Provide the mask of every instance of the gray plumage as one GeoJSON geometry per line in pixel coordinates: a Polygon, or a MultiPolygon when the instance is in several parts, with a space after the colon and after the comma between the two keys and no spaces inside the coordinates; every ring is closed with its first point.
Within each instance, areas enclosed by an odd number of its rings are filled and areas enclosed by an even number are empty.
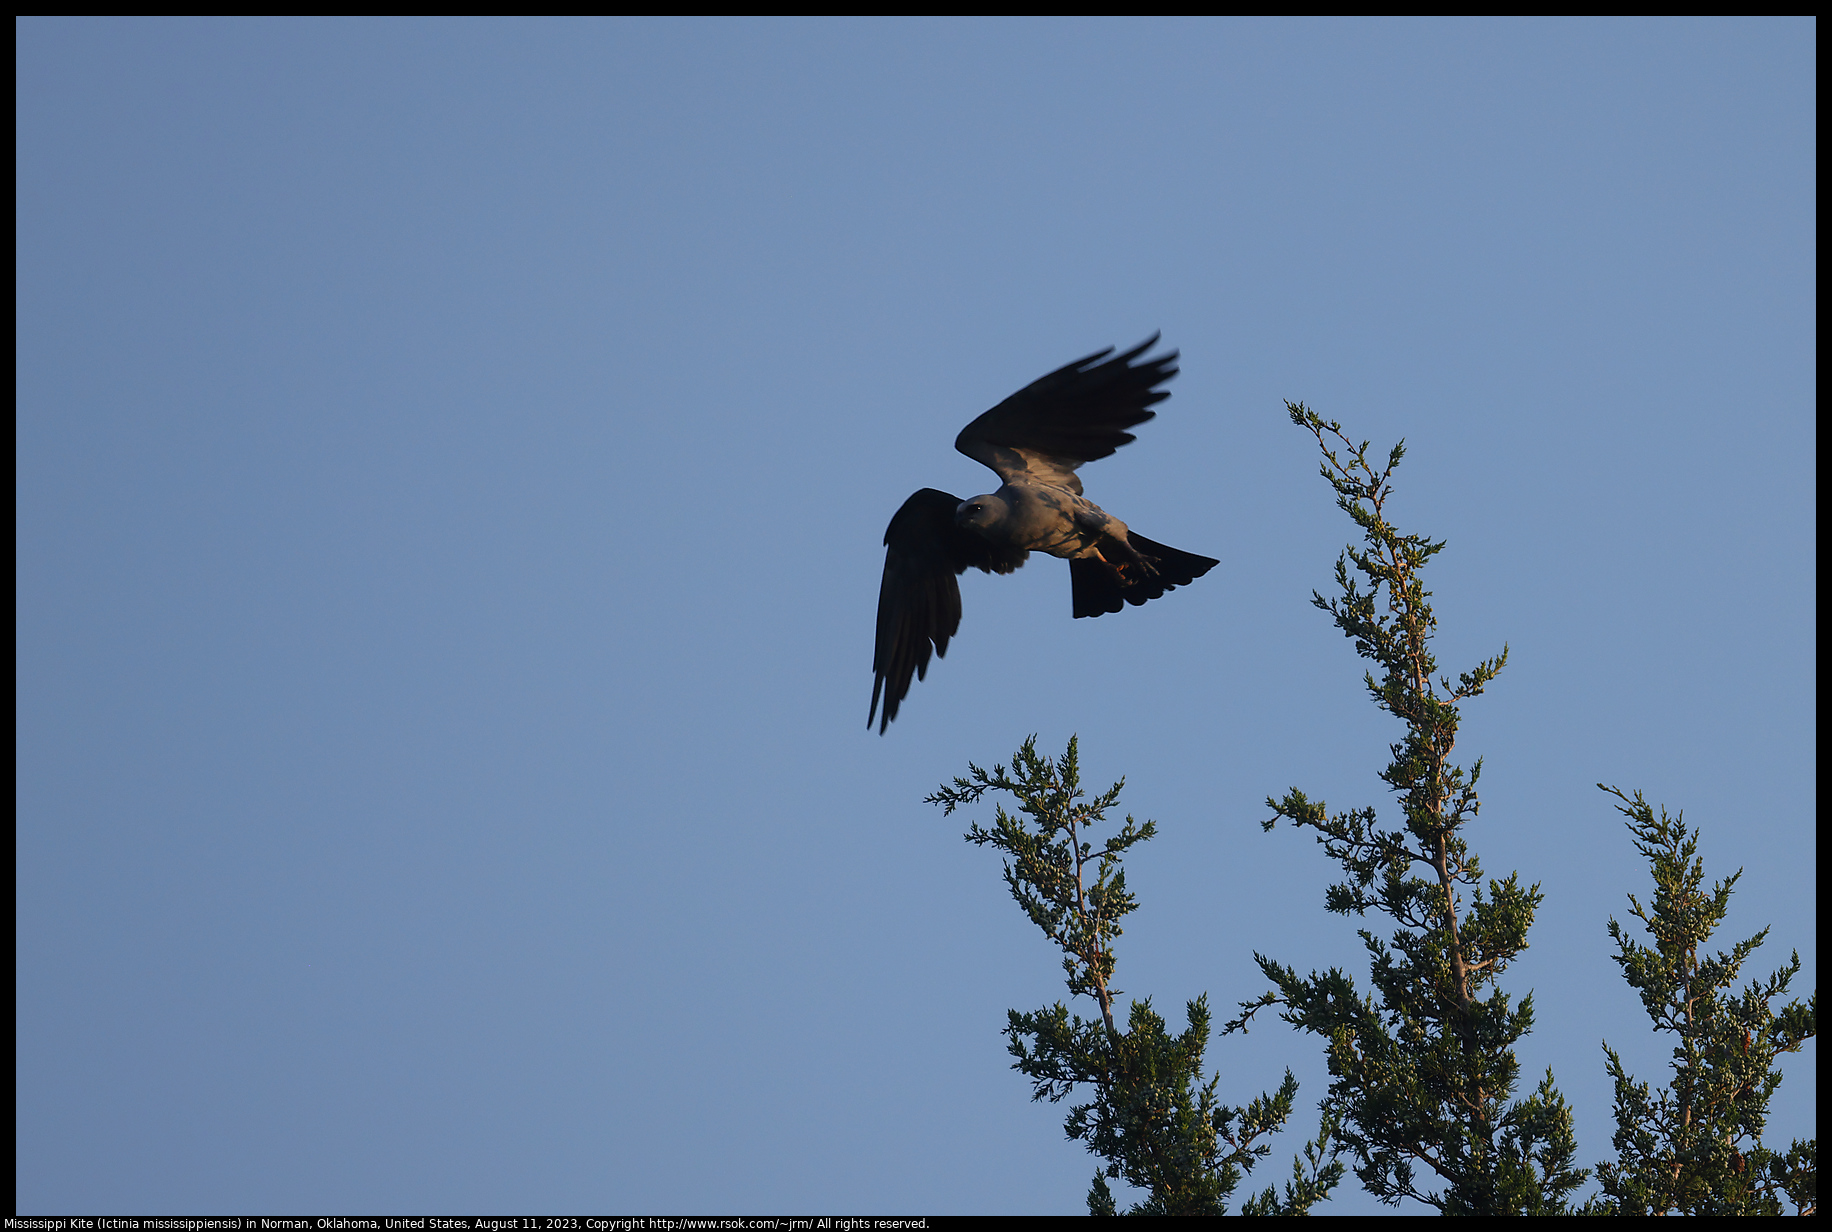
{"type": "Polygon", "coordinates": [[[1001,574],[1014,571],[1034,550],[1066,559],[1070,563],[1074,617],[1095,617],[1149,601],[1208,572],[1218,561],[1151,542],[1086,499],[1076,469],[1084,463],[1106,457],[1136,438],[1127,430],[1156,416],[1150,408],[1170,396],[1160,386],[1176,375],[1176,351],[1134,363],[1159,340],[1157,335],[1117,356],[1110,347],[1066,365],[1017,392],[975,419],[957,436],[956,450],[994,470],[1003,482],[996,492],[963,500],[929,487],[914,493],[895,514],[885,534],[886,560],[880,594],[869,727],[882,704],[881,735],[895,717],[913,679],[924,679],[931,656],[942,657],[961,620],[958,575],[970,567],[1001,574]]]}

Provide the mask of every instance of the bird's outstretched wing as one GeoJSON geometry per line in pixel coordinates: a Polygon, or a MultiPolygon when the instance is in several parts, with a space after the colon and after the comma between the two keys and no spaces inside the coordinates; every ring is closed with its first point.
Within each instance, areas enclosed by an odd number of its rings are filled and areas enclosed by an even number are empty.
{"type": "Polygon", "coordinates": [[[1155,417],[1149,407],[1170,397],[1168,391],[1156,388],[1176,375],[1177,351],[1136,364],[1132,362],[1159,341],[1156,333],[1139,346],[1115,356],[1110,347],[1067,365],[1035,381],[972,421],[957,437],[956,449],[989,467],[1009,483],[1015,474],[1083,491],[1073,471],[1082,463],[1104,458],[1136,438],[1125,430],[1155,417]]]}
{"type": "Polygon", "coordinates": [[[882,693],[881,735],[895,717],[914,677],[924,678],[931,655],[944,656],[949,641],[959,628],[961,610],[957,575],[970,567],[1007,574],[1023,564],[1029,553],[1020,549],[999,547],[955,525],[954,516],[961,498],[927,487],[913,494],[891,520],[884,539],[887,550],[878,610],[874,665],[875,679],[868,728],[877,714],[882,693]]]}

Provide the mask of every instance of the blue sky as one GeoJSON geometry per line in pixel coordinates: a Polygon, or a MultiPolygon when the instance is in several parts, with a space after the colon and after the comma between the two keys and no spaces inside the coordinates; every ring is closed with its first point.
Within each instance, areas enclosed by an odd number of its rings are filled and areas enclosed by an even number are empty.
{"type": "MultiPolygon", "coordinates": [[[[1611,1126],[1601,1040],[1657,1080],[1666,1057],[1611,960],[1605,924],[1648,879],[1597,781],[1641,789],[1702,827],[1709,872],[1745,869],[1724,943],[1773,925],[1752,975],[1801,950],[1800,996],[1815,987],[1814,24],[1810,21],[31,21],[17,24],[18,1197],[21,1211],[1079,1212],[1094,1163],[1007,1065],[1004,1015],[1063,997],[1057,961],[1003,890],[996,861],[921,798],[955,773],[1080,734],[1084,772],[1162,830],[1129,866],[1142,905],[1121,943],[1118,985],[1172,1013],[1203,990],[1220,1011],[1264,988],[1250,956],[1365,971],[1353,924],[1321,910],[1330,868],[1307,837],[1259,831],[1266,796],[1296,785],[1338,807],[1388,803],[1376,775],[1397,728],[1367,703],[1353,650],[1309,604],[1350,534],[1282,400],[1301,400],[1381,447],[1406,438],[1395,520],[1450,542],[1430,571],[1447,670],[1511,647],[1507,671],[1466,713],[1461,750],[1485,758],[1478,851],[1546,893],[1531,949],[1505,982],[1539,1007],[1523,1070],[1551,1068],[1578,1111],[1582,1159],[1606,1157],[1611,1126]],[[1223,562],[1191,588],[1099,621],[1072,621],[1062,565],[964,579],[964,627],[884,739],[864,728],[883,524],[915,487],[983,492],[992,476],[949,448],[964,422],[1049,368],[1159,330],[1184,359],[1171,399],[1131,447],[1082,471],[1091,497],[1151,537],[1223,562]]],[[[1284,1176],[1326,1082],[1317,1044],[1272,1024],[1211,1044],[1223,1099],[1242,1103],[1294,1068],[1304,1087],[1265,1178],[1284,1176]]],[[[1813,1051],[1788,1059],[1770,1138],[1815,1134],[1813,1051]]]]}

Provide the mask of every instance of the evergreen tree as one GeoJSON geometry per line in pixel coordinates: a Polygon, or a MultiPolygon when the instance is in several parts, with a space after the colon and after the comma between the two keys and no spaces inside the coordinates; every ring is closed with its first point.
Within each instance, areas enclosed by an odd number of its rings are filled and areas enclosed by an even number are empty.
{"type": "MultiPolygon", "coordinates": [[[[1202,1068],[1211,1023],[1205,995],[1187,1003],[1187,1028],[1174,1035],[1146,999],[1131,1003],[1125,1031],[1116,1023],[1113,942],[1121,933],[1120,921],[1138,907],[1121,867],[1127,851],[1157,833],[1153,821],[1138,825],[1129,815],[1118,832],[1096,847],[1089,835],[1118,803],[1123,780],[1090,801],[1080,786],[1076,739],[1055,762],[1036,754],[1034,736],[1015,753],[1010,772],[997,764],[990,773],[977,765],[927,799],[950,813],[992,791],[1007,792],[1018,802],[1016,815],[999,805],[990,830],[972,822],[965,839],[1005,853],[1004,878],[1014,899],[1060,951],[1071,997],[1088,997],[1098,1008],[1100,1017],[1087,1021],[1060,1003],[1029,1014],[1011,1010],[1005,1032],[1015,1067],[1032,1080],[1033,1098],[1059,1101],[1079,1091],[1089,1098],[1071,1106],[1064,1130],[1108,1162],[1095,1176],[1088,1197],[1090,1214],[1117,1214],[1108,1179],[1121,1179],[1150,1193],[1130,1214],[1219,1215],[1246,1172],[1271,1149],[1260,1140],[1282,1126],[1291,1113],[1298,1085],[1288,1070],[1280,1090],[1239,1109],[1217,1103],[1218,1075],[1203,1081],[1202,1068]]],[[[1244,1204],[1245,1214],[1301,1214],[1326,1197],[1344,1171],[1328,1151],[1327,1134],[1309,1147],[1281,1198],[1270,1188],[1244,1204]]]]}
{"type": "MultiPolygon", "coordinates": [[[[1345,1171],[1336,1153],[1347,1151],[1365,1188],[1389,1204],[1409,1197],[1447,1214],[1743,1214],[1816,1213],[1816,1140],[1795,1141],[1784,1154],[1762,1146],[1769,1099],[1782,1081],[1774,1062],[1816,1035],[1816,994],[1772,1010],[1800,969],[1800,960],[1734,994],[1729,990],[1768,930],[1710,958],[1700,952],[1724,917],[1740,871],[1706,891],[1696,831],[1611,787],[1656,881],[1651,907],[1628,898],[1654,944],[1637,943],[1612,919],[1618,962],[1659,1030],[1677,1035],[1671,1084],[1658,1094],[1631,1078],[1616,1051],[1604,1045],[1616,1093],[1616,1160],[1597,1166],[1602,1193],[1574,1212],[1568,1199],[1589,1173],[1576,1168],[1572,1116],[1550,1072],[1522,1099],[1515,1046],[1533,1027],[1532,995],[1515,1004],[1497,981],[1523,950],[1542,896],[1538,886],[1485,878],[1466,831],[1479,814],[1480,760],[1466,770],[1452,761],[1463,703],[1482,694],[1507,661],[1506,649],[1456,678],[1441,677],[1430,647],[1437,623],[1420,573],[1445,543],[1398,532],[1386,513],[1404,443],[1379,467],[1333,423],[1288,402],[1291,419],[1316,437],[1336,500],[1364,535],[1337,560],[1337,597],[1312,599],[1380,672],[1363,674],[1373,702],[1406,726],[1381,777],[1398,797],[1403,824],[1382,828],[1372,807],[1333,813],[1297,789],[1267,802],[1274,816],[1310,830],[1347,875],[1324,895],[1329,911],[1364,918],[1371,909],[1397,926],[1387,939],[1359,930],[1371,962],[1369,994],[1339,969],[1307,975],[1255,954],[1272,987],[1224,1029],[1244,1031],[1258,1010],[1277,1005],[1284,1020],[1326,1039],[1331,1077],[1318,1138],[1306,1146],[1281,1194],[1271,1187],[1241,1203],[1243,1215],[1303,1214],[1327,1198],[1345,1171]]],[[[996,790],[1018,801],[1015,814],[999,805],[991,829],[972,822],[966,840],[1001,850],[1009,892],[1060,951],[1071,997],[1089,997],[1100,1016],[1085,1020],[1062,1004],[1008,1016],[1008,1049],[1039,1100],[1075,1097],[1064,1130],[1106,1161],[1087,1194],[1091,1214],[1118,1214],[1111,1178],[1148,1191],[1129,1214],[1219,1214],[1291,1114],[1298,1084],[1288,1071],[1280,1088],[1239,1109],[1218,1104],[1219,1077],[1202,1077],[1211,1019],[1205,994],[1186,1004],[1187,1028],[1175,1034],[1147,1000],[1134,1000],[1120,1029],[1113,943],[1136,904],[1122,871],[1125,854],[1157,831],[1130,818],[1100,845],[1090,837],[1117,805],[1123,781],[1090,801],[1080,786],[1076,740],[1056,762],[1037,754],[1033,736],[1006,767],[978,768],[928,798],[950,813],[996,790]]]]}
{"type": "Polygon", "coordinates": [[[1649,805],[1639,791],[1632,799],[1616,788],[1603,788],[1618,797],[1639,851],[1649,860],[1655,889],[1649,908],[1629,895],[1631,911],[1652,938],[1652,946],[1635,941],[1613,917],[1608,925],[1626,981],[1638,992],[1657,1032],[1675,1034],[1671,1084],[1657,1095],[1629,1076],[1616,1050],[1604,1045],[1615,1087],[1616,1161],[1597,1166],[1603,1196],[1596,1209],[1622,1215],[1779,1215],[1784,1196],[1798,1214],[1816,1214],[1816,1139],[1794,1142],[1784,1155],[1762,1146],[1769,1099],[1783,1079],[1775,1060],[1816,1035],[1816,994],[1771,1010],[1801,966],[1797,951],[1785,969],[1749,984],[1738,997],[1729,992],[1744,962],[1767,938],[1768,929],[1709,958],[1700,952],[1724,917],[1740,871],[1706,890],[1697,832],[1649,805]]]}
{"type": "Polygon", "coordinates": [[[1514,875],[1486,882],[1465,830],[1478,814],[1479,760],[1467,771],[1451,762],[1463,702],[1480,695],[1506,662],[1506,649],[1451,681],[1441,676],[1429,646],[1437,624],[1420,572],[1445,543],[1399,532],[1387,518],[1393,474],[1405,453],[1402,442],[1380,468],[1333,423],[1288,402],[1292,422],[1315,435],[1339,506],[1362,529],[1364,547],[1348,547],[1336,566],[1337,598],[1312,597],[1380,673],[1364,675],[1372,701],[1407,727],[1381,777],[1399,797],[1404,825],[1381,829],[1372,807],[1333,814],[1294,788],[1281,800],[1267,799],[1274,816],[1316,831],[1318,840],[1348,875],[1325,894],[1328,910],[1345,915],[1385,914],[1399,927],[1386,942],[1364,928],[1374,995],[1363,995],[1340,969],[1306,976],[1256,953],[1275,989],[1248,1003],[1227,1030],[1244,1029],[1257,1010],[1278,1004],[1286,1021],[1326,1039],[1332,1082],[1321,1109],[1366,1189],[1390,1204],[1409,1197],[1449,1214],[1550,1214],[1568,1211],[1566,1197],[1588,1174],[1571,1167],[1576,1151],[1570,1111],[1548,1072],[1531,1096],[1515,1101],[1519,1066],[1513,1047],[1533,1025],[1531,994],[1515,1007],[1496,981],[1521,951],[1542,896],[1537,885],[1523,889],[1514,875]]]}

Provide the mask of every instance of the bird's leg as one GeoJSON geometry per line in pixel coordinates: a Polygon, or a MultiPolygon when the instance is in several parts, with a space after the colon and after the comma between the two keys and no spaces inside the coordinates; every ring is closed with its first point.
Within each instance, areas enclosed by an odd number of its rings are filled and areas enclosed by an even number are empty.
{"type": "Polygon", "coordinates": [[[1073,515],[1074,523],[1094,556],[1113,569],[1122,584],[1128,587],[1156,577],[1155,560],[1142,554],[1131,545],[1126,524],[1083,499],[1073,515]]]}
{"type": "Polygon", "coordinates": [[[1096,545],[1096,550],[1102,560],[1110,565],[1127,586],[1151,579],[1157,575],[1155,559],[1147,556],[1134,549],[1127,538],[1109,533],[1101,536],[1096,545]]]}

